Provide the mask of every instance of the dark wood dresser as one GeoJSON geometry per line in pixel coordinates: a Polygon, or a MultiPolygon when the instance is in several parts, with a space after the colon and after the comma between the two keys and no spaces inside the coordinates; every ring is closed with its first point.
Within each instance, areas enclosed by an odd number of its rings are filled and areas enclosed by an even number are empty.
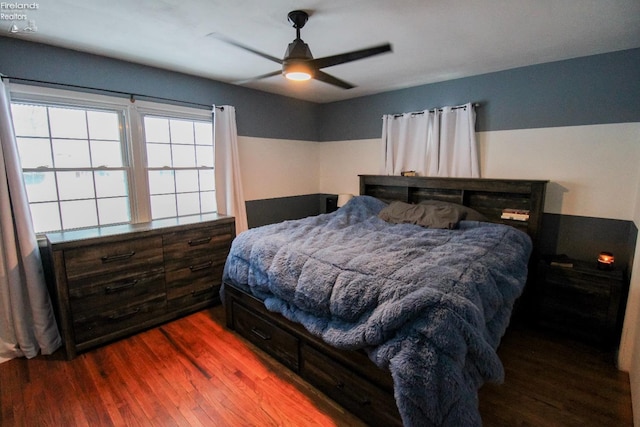
{"type": "Polygon", "coordinates": [[[47,234],[47,253],[51,292],[58,322],[68,359],[74,358],[77,353],[220,302],[219,292],[224,264],[235,234],[234,218],[213,214],[207,214],[142,223],[88,229],[47,234]]]}

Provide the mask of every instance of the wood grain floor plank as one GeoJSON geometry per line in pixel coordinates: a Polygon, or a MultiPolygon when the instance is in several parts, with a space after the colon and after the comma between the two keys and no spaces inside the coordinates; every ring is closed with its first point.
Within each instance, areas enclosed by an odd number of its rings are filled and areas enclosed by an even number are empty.
{"type": "Polygon", "coordinates": [[[20,406],[23,396],[18,387],[18,384],[23,384],[26,380],[17,378],[21,373],[19,359],[14,359],[4,363],[6,365],[11,364],[13,369],[0,369],[0,425],[16,425],[21,416],[20,406]]]}
{"type": "Polygon", "coordinates": [[[125,421],[119,409],[122,404],[120,399],[114,393],[110,392],[109,376],[102,368],[95,352],[90,352],[79,356],[82,363],[82,369],[95,385],[97,399],[99,399],[100,405],[105,415],[104,426],[118,426],[125,425],[125,421]]]}
{"type": "Polygon", "coordinates": [[[171,412],[163,403],[164,394],[162,389],[154,389],[149,383],[153,378],[153,373],[143,365],[138,363],[140,355],[137,352],[137,348],[134,343],[137,337],[133,337],[128,340],[123,341],[120,351],[115,355],[118,360],[119,371],[136,401],[138,402],[149,420],[164,420],[165,425],[178,425],[171,412]]]}
{"type": "Polygon", "coordinates": [[[226,396],[233,392],[229,390],[213,375],[209,371],[215,371],[214,366],[203,367],[188,347],[182,343],[180,335],[192,335],[193,331],[177,325],[168,334],[164,328],[162,334],[165,338],[165,345],[161,351],[172,353],[181,363],[179,369],[172,371],[185,390],[191,390],[186,394],[190,401],[185,407],[189,407],[196,411],[194,415],[206,425],[230,425],[241,418],[242,412],[234,402],[228,402],[226,396]],[[202,416],[203,412],[210,420],[202,416]]]}
{"type": "Polygon", "coordinates": [[[175,391],[171,385],[160,373],[161,366],[156,365],[148,352],[142,352],[138,350],[143,346],[140,335],[129,338],[128,343],[131,348],[124,351],[135,351],[135,357],[129,358],[130,365],[136,374],[154,394],[154,400],[157,406],[162,409],[157,418],[168,424],[173,420],[177,426],[188,426],[189,423],[179,408],[182,403],[182,398],[180,394],[175,391]]]}
{"type": "Polygon", "coordinates": [[[208,360],[207,366],[211,366],[217,369],[224,369],[230,366],[237,367],[240,362],[247,364],[244,370],[246,374],[254,377],[263,378],[268,374],[259,363],[255,363],[255,358],[248,357],[250,354],[244,346],[238,344],[237,338],[233,341],[223,341],[228,337],[232,335],[227,331],[222,329],[205,314],[202,312],[185,319],[185,323],[189,330],[199,333],[187,335],[183,334],[182,331],[169,329],[178,327],[175,323],[167,325],[166,330],[180,336],[180,343],[183,348],[188,348],[196,358],[200,357],[208,360]],[[209,326],[210,324],[218,326],[211,328],[209,326]]]}
{"type": "Polygon", "coordinates": [[[506,426],[517,425],[590,426],[632,426],[632,416],[629,379],[627,374],[614,368],[612,353],[563,337],[521,325],[512,325],[503,339],[498,353],[505,367],[505,383],[500,385],[485,384],[480,391],[480,410],[487,425],[506,426]],[[522,425],[522,419],[528,423],[522,425]]]}
{"type": "MultiPolygon", "coordinates": [[[[259,349],[224,327],[224,309],[218,306],[82,354],[71,361],[64,360],[62,353],[30,360],[16,359],[0,364],[0,425],[4,426],[190,426],[268,426],[365,427],[362,422],[259,349]]],[[[525,328],[511,327],[498,352],[505,366],[505,384],[486,384],[480,391],[480,408],[485,427],[538,426],[632,426],[632,415],[628,375],[616,370],[610,354],[568,340],[525,328]]]]}
{"type": "Polygon", "coordinates": [[[101,369],[104,372],[107,388],[105,392],[111,395],[121,416],[128,424],[136,426],[143,425],[146,419],[146,415],[144,410],[141,405],[134,396],[136,388],[129,385],[127,376],[122,374],[127,370],[126,366],[122,368],[120,360],[117,356],[122,350],[120,346],[107,346],[94,353],[101,369]]]}
{"type": "Polygon", "coordinates": [[[141,351],[149,355],[152,359],[160,374],[179,394],[197,391],[192,381],[192,375],[203,375],[199,370],[197,373],[192,372],[193,366],[190,361],[186,360],[182,354],[176,353],[175,348],[158,329],[156,333],[140,334],[141,344],[141,351]]]}

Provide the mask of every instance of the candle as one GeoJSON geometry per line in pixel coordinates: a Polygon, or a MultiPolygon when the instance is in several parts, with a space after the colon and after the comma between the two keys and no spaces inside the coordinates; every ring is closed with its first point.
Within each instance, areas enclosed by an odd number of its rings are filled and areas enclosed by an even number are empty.
{"type": "Polygon", "coordinates": [[[615,260],[613,254],[609,252],[601,252],[598,257],[597,261],[598,263],[598,267],[602,269],[612,269],[615,260]]]}

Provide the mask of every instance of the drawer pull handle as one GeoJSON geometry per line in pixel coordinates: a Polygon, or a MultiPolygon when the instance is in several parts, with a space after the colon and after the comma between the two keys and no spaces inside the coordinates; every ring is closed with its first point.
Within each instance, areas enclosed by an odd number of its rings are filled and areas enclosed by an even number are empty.
{"type": "Polygon", "coordinates": [[[109,316],[110,321],[111,320],[121,320],[135,315],[140,312],[140,307],[138,307],[126,313],[118,314],[116,314],[109,316]]]}
{"type": "MultiPolygon", "coordinates": [[[[371,404],[371,400],[369,398],[365,397],[361,397],[353,395],[350,397],[362,406],[369,405],[371,404]]],[[[335,385],[335,387],[344,392],[345,390],[345,385],[342,381],[337,381],[335,385]]]]}
{"type": "Polygon", "coordinates": [[[212,292],[212,288],[207,288],[205,289],[204,289],[196,291],[195,290],[191,292],[191,296],[195,298],[203,295],[208,294],[212,292]]]}
{"type": "Polygon", "coordinates": [[[264,332],[263,332],[255,327],[254,326],[251,330],[251,332],[263,340],[270,340],[271,338],[271,336],[264,332]]]}
{"type": "Polygon", "coordinates": [[[105,263],[124,260],[128,259],[134,256],[135,255],[135,251],[131,251],[131,252],[123,254],[114,255],[102,256],[101,259],[103,263],[105,263]]]}
{"type": "Polygon", "coordinates": [[[139,280],[135,280],[121,284],[117,286],[109,286],[105,287],[105,292],[106,294],[110,294],[122,291],[131,288],[137,284],[139,280]]]}
{"type": "Polygon", "coordinates": [[[367,398],[359,398],[356,396],[355,398],[361,406],[371,405],[371,401],[367,398]]]}
{"type": "Polygon", "coordinates": [[[204,237],[206,238],[202,238],[188,241],[189,246],[196,246],[209,243],[210,242],[212,237],[204,237]]]}
{"type": "Polygon", "coordinates": [[[206,269],[211,267],[213,263],[211,260],[207,262],[202,264],[197,265],[193,265],[188,268],[193,272],[206,269]]]}

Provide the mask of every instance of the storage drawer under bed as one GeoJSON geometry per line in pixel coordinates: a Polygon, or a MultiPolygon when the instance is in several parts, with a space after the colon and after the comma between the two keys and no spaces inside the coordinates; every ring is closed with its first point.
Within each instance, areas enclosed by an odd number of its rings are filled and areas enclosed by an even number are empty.
{"type": "Polygon", "coordinates": [[[234,314],[233,319],[233,328],[240,334],[251,342],[265,351],[296,372],[298,372],[299,364],[299,341],[296,337],[280,328],[267,320],[243,307],[241,304],[234,303],[233,308],[234,314]]]}
{"type": "Polygon", "coordinates": [[[302,345],[301,350],[301,364],[300,375],[330,397],[372,425],[391,426],[398,425],[399,415],[395,401],[392,396],[384,392],[368,381],[309,345],[302,345]]]}
{"type": "Polygon", "coordinates": [[[354,413],[371,425],[398,426],[402,425],[393,394],[393,384],[390,374],[376,367],[363,352],[341,350],[330,346],[306,331],[302,325],[292,323],[280,315],[268,311],[260,300],[225,283],[225,304],[227,320],[227,326],[288,367],[328,396],[354,413]]]}

